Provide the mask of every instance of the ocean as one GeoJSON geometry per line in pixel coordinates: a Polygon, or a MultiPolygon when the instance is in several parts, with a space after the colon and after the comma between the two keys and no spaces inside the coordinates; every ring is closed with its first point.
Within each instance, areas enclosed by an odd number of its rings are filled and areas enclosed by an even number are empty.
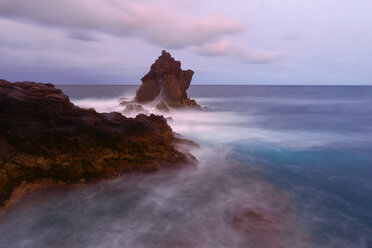
{"type": "MultiPolygon", "coordinates": [[[[171,118],[169,124],[175,132],[200,144],[200,148],[193,148],[192,152],[199,162],[197,169],[188,169],[150,174],[128,174],[116,179],[69,189],[30,194],[6,215],[0,219],[0,247],[8,248],[81,247],[124,247],[129,248],[152,247],[214,247],[250,247],[254,248],[269,247],[366,248],[372,246],[372,87],[365,86],[191,86],[187,94],[208,109],[204,111],[174,111],[163,115],[171,118]]],[[[117,103],[120,97],[132,98],[139,86],[99,85],[59,86],[69,96],[72,102],[81,107],[92,107],[100,112],[123,111],[123,107],[117,103]]]]}

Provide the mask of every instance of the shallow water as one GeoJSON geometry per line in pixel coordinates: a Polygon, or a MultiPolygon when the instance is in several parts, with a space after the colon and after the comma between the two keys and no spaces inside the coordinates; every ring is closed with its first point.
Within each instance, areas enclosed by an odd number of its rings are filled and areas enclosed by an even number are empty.
{"type": "MultiPolygon", "coordinates": [[[[372,87],[349,87],[239,86],[192,86],[189,94],[209,110],[205,112],[185,111],[168,113],[174,121],[168,121],[174,131],[201,144],[201,148],[192,151],[199,161],[198,169],[143,175],[126,175],[118,179],[68,190],[53,190],[46,193],[29,195],[7,215],[0,220],[0,247],[348,247],[372,247],[372,159],[372,87]]],[[[138,86],[60,86],[75,104],[84,107],[93,107],[99,111],[120,111],[124,108],[117,104],[118,97],[133,97],[138,86]]]]}

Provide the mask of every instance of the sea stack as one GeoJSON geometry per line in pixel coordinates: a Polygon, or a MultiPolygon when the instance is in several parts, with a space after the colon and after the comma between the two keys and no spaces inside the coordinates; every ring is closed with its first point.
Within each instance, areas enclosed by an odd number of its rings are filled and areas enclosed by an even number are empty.
{"type": "Polygon", "coordinates": [[[191,70],[181,70],[181,61],[176,61],[171,55],[171,54],[163,50],[161,55],[151,67],[150,71],[141,79],[142,84],[136,93],[135,102],[142,103],[157,101],[157,108],[165,110],[169,107],[174,108],[182,108],[186,107],[193,108],[201,108],[199,104],[197,104],[195,100],[188,98],[187,92],[186,92],[190,85],[194,72],[191,70]]]}

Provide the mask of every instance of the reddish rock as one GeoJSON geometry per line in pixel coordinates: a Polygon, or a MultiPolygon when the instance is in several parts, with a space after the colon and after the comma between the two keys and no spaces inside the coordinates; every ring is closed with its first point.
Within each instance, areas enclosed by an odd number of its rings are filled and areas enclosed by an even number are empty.
{"type": "Polygon", "coordinates": [[[180,61],[176,61],[169,53],[163,50],[161,55],[151,67],[150,71],[142,78],[142,84],[138,90],[135,99],[136,102],[141,103],[145,103],[153,101],[157,99],[161,102],[161,100],[169,106],[174,108],[187,107],[200,108],[196,101],[189,98],[188,97],[186,92],[190,85],[194,72],[191,70],[182,70],[180,61]]]}
{"type": "Polygon", "coordinates": [[[180,138],[175,138],[164,117],[152,115],[139,115],[135,118],[127,118],[117,112],[101,114],[92,109],[83,109],[76,106],[69,101],[69,97],[51,84],[43,84],[31,82],[24,82],[12,83],[0,79],[0,207],[8,199],[14,189],[24,181],[29,183],[47,179],[57,182],[74,183],[83,181],[87,182],[119,175],[124,172],[135,171],[155,171],[161,168],[176,168],[190,162],[190,155],[185,155],[174,147],[180,138]]]}

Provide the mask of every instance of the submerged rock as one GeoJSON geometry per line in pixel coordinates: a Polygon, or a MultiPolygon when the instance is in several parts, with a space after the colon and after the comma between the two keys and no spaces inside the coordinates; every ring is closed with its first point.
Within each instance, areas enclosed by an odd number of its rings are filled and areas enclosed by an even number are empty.
{"type": "Polygon", "coordinates": [[[129,103],[125,105],[125,108],[123,112],[126,113],[142,113],[146,114],[150,113],[141,106],[143,105],[133,103],[129,103]]]}
{"type": "Polygon", "coordinates": [[[163,111],[169,112],[168,111],[170,110],[167,104],[162,100],[156,105],[156,109],[163,111]]]}
{"type": "Polygon", "coordinates": [[[139,103],[144,103],[151,102],[158,99],[164,103],[159,102],[161,108],[167,105],[170,107],[175,108],[186,107],[201,108],[199,104],[197,104],[195,100],[188,98],[187,92],[186,92],[190,85],[192,77],[194,73],[192,70],[182,70],[180,61],[176,61],[169,53],[163,50],[161,55],[151,67],[150,71],[142,78],[142,84],[136,94],[135,101],[139,103]]]}
{"type": "Polygon", "coordinates": [[[5,80],[0,80],[0,207],[9,198],[15,188],[23,182],[32,183],[47,179],[56,182],[63,182],[69,184],[80,182],[87,182],[104,178],[110,178],[131,171],[153,171],[162,168],[176,168],[190,162],[190,155],[186,155],[175,148],[179,138],[175,138],[164,117],[152,115],[148,116],[142,114],[134,118],[127,118],[119,113],[114,112],[101,114],[92,109],[84,109],[76,106],[70,102],[69,97],[51,84],[45,84],[30,82],[23,82],[11,83],[5,80]]]}

